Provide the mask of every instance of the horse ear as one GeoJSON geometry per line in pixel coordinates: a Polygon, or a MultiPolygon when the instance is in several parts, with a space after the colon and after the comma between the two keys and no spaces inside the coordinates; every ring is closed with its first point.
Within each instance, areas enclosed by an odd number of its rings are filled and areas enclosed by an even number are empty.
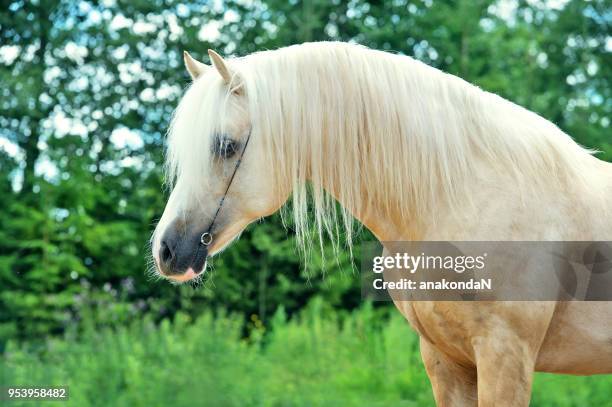
{"type": "Polygon", "coordinates": [[[232,86],[231,91],[235,94],[242,94],[243,90],[242,81],[235,78],[233,72],[229,68],[222,57],[217,53],[213,50],[209,49],[208,53],[211,59],[213,65],[219,73],[223,79],[225,83],[232,86]]]}
{"type": "Polygon", "coordinates": [[[232,74],[222,57],[213,50],[209,49],[208,53],[211,59],[213,65],[217,70],[225,82],[228,84],[232,81],[232,74]]]}
{"type": "Polygon", "coordinates": [[[197,79],[201,75],[208,70],[209,67],[203,63],[200,62],[191,57],[191,55],[186,51],[184,51],[184,62],[186,68],[193,80],[197,79]]]}

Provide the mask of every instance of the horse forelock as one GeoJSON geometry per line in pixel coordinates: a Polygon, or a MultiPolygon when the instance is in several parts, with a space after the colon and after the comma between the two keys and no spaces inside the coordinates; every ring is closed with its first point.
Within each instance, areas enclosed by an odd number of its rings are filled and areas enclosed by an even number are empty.
{"type": "Polygon", "coordinates": [[[194,194],[198,191],[206,188],[209,178],[212,159],[211,154],[212,135],[224,132],[222,117],[227,106],[228,93],[220,80],[212,75],[206,75],[193,82],[187,89],[185,93],[173,115],[167,136],[167,144],[165,165],[166,181],[170,188],[174,188],[177,180],[181,179],[181,186],[187,192],[194,194]]]}

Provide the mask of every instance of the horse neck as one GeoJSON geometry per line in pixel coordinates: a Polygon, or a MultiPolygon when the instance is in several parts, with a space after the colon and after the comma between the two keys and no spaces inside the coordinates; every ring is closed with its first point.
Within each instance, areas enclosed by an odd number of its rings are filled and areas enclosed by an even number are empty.
{"type": "MultiPolygon", "coordinates": [[[[399,121],[388,128],[398,132],[386,141],[382,135],[368,130],[368,124],[363,124],[361,130],[346,136],[327,133],[324,128],[313,137],[337,137],[343,140],[358,138],[349,150],[340,152],[337,145],[329,149],[323,148],[322,151],[327,168],[320,172],[326,174],[320,180],[324,189],[338,201],[381,240],[420,240],[435,223],[437,213],[449,213],[457,209],[459,205],[449,200],[449,184],[461,189],[466,182],[463,169],[446,172],[446,180],[432,180],[430,176],[422,179],[413,174],[436,174],[440,172],[438,168],[429,168],[425,158],[419,161],[417,157],[435,153],[427,150],[424,154],[414,152],[419,143],[427,144],[427,141],[411,142],[409,140],[415,127],[410,123],[398,123],[410,119],[413,112],[410,105],[402,106],[392,106],[397,110],[389,115],[384,112],[374,112],[385,117],[391,117],[399,121]],[[337,170],[343,160],[361,163],[359,171],[350,173],[346,179],[340,179],[343,170],[337,170]],[[418,161],[422,164],[413,173],[407,165],[402,165],[401,161],[418,161]],[[381,142],[393,145],[393,149],[381,154],[380,147],[381,142]],[[351,191],[348,198],[345,190],[357,187],[358,192],[351,191]],[[390,154],[395,156],[387,162],[382,158],[390,154]],[[398,178],[398,172],[405,175],[398,178]]],[[[455,116],[448,122],[458,128],[462,128],[470,118],[455,116]]],[[[364,108],[363,112],[368,116],[360,118],[366,123],[374,116],[364,108]]],[[[434,161],[439,161],[450,153],[446,151],[435,156],[434,161]]],[[[317,140],[317,144],[325,146],[328,140],[317,140]]],[[[354,121],[341,127],[350,128],[358,119],[354,121]]],[[[425,126],[420,132],[427,133],[429,129],[425,126]]],[[[458,147],[456,151],[468,151],[458,147]]]]}
{"type": "MultiPolygon", "coordinates": [[[[433,213],[450,213],[451,209],[445,201],[430,202],[427,206],[431,212],[417,216],[413,211],[412,215],[409,208],[405,210],[388,204],[380,198],[382,194],[377,192],[375,186],[369,186],[356,177],[356,179],[336,180],[327,177],[323,183],[324,190],[349,211],[351,215],[370,230],[376,236],[379,241],[422,240],[427,232],[432,226],[433,213]],[[360,184],[359,202],[346,202],[342,195],[341,184],[360,184]]],[[[386,195],[387,201],[407,201],[398,196],[386,195]]],[[[326,160],[332,166],[336,165],[333,160],[326,160]]]]}
{"type": "MultiPolygon", "coordinates": [[[[453,178],[444,181],[456,185],[457,196],[448,199],[443,192],[437,200],[435,195],[422,194],[427,199],[420,203],[420,212],[413,204],[414,200],[401,194],[419,193],[423,185],[414,184],[402,189],[398,187],[389,191],[378,191],[379,184],[355,174],[354,178],[341,180],[331,176],[324,180],[323,188],[345,207],[381,241],[414,240],[459,240],[472,239],[477,237],[508,239],[512,231],[506,230],[503,224],[495,231],[495,222],[504,222],[493,218],[487,219],[492,228],[485,230],[479,224],[479,214],[486,212],[488,206],[496,205],[509,216],[522,216],[521,212],[526,210],[536,212],[561,199],[569,192],[564,182],[551,180],[550,173],[542,172],[543,179],[521,179],[522,185],[517,184],[516,174],[494,165],[487,159],[475,155],[467,157],[471,161],[472,169],[467,178],[464,174],[452,174],[453,178]],[[341,188],[346,184],[359,185],[360,202],[346,202],[341,188]],[[407,204],[404,208],[393,205],[394,202],[407,204]],[[500,196],[505,197],[506,203],[500,203],[500,196]],[[516,215],[509,215],[516,211],[516,215]]],[[[332,157],[328,157],[325,161],[330,166],[329,174],[337,174],[334,168],[338,164],[332,157]]],[[[577,195],[588,196],[582,186],[575,186],[577,195]]],[[[366,174],[370,169],[365,167],[360,175],[366,174]]],[[[517,237],[523,236],[524,231],[518,231],[517,237]]],[[[368,161],[363,157],[354,157],[359,160],[368,161]]]]}
{"type": "Polygon", "coordinates": [[[452,77],[415,61],[380,55],[367,61],[364,53],[356,69],[339,54],[336,59],[346,63],[320,65],[318,70],[304,70],[296,80],[300,85],[293,88],[291,94],[279,90],[283,104],[289,112],[290,121],[278,120],[282,132],[269,132],[284,137],[281,146],[290,146],[285,174],[296,174],[299,181],[311,176],[315,190],[322,187],[382,240],[418,239],[437,226],[436,221],[441,214],[464,219],[477,213],[478,206],[486,206],[501,190],[508,199],[522,200],[513,176],[526,186],[546,186],[552,177],[574,179],[581,167],[569,161],[583,161],[578,146],[562,147],[560,143],[574,143],[557,136],[562,133],[549,122],[496,96],[482,91],[458,78],[452,77]],[[324,78],[340,78],[344,80],[320,82],[324,78]],[[469,198],[476,195],[480,201],[473,204],[469,198]],[[304,101],[296,109],[295,100],[304,101]],[[362,73],[377,71],[377,76],[362,73]]]}

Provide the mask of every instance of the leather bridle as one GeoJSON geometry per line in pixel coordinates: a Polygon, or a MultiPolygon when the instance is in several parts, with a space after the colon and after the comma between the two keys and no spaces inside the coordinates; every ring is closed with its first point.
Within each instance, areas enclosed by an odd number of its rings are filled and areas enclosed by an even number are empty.
{"type": "Polygon", "coordinates": [[[247,136],[244,146],[236,163],[232,174],[230,178],[224,193],[222,197],[219,202],[218,207],[208,228],[200,237],[200,244],[204,246],[209,246],[213,241],[212,229],[219,214],[222,208],[227,195],[230,188],[232,184],[238,169],[242,161],[245,152],[251,137],[252,129],[251,127],[247,136]]]}

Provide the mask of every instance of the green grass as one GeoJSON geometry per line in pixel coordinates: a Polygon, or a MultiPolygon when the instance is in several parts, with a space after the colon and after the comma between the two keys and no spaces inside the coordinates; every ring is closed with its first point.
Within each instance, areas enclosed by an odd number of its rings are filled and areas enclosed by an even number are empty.
{"type": "MultiPolygon", "coordinates": [[[[433,396],[418,353],[418,340],[398,312],[388,313],[367,306],[347,316],[340,317],[315,302],[300,315],[287,323],[281,310],[275,317],[267,331],[255,317],[248,322],[252,332],[248,340],[242,337],[244,321],[235,316],[207,314],[194,321],[181,314],[172,323],[165,321],[157,325],[146,319],[127,327],[101,330],[88,329],[77,336],[48,340],[43,347],[33,348],[32,344],[10,345],[1,360],[0,384],[23,385],[69,385],[71,406],[387,406],[433,406],[433,396]]],[[[612,406],[612,377],[568,377],[553,375],[537,375],[532,406],[612,406]]]]}

